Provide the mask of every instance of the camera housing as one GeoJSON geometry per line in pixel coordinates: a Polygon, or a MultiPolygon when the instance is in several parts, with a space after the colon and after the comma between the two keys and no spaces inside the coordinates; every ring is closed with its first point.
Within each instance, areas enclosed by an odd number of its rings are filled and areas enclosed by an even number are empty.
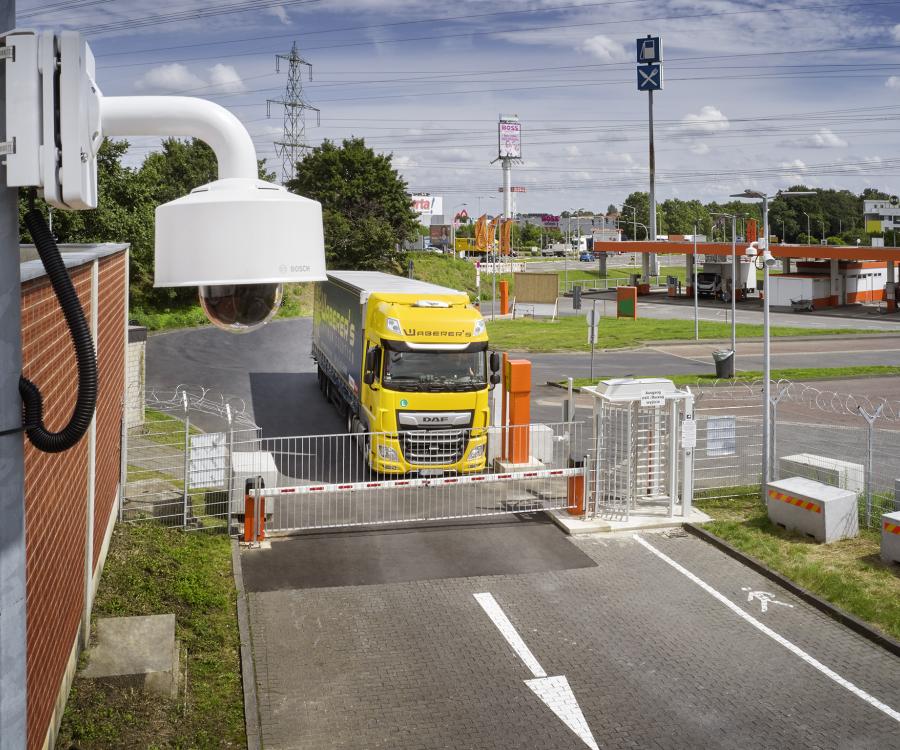
{"type": "Polygon", "coordinates": [[[201,285],[198,289],[200,305],[209,321],[217,327],[230,333],[245,333],[259,328],[273,318],[280,307],[283,294],[283,285],[275,283],[259,284],[201,285]]]}

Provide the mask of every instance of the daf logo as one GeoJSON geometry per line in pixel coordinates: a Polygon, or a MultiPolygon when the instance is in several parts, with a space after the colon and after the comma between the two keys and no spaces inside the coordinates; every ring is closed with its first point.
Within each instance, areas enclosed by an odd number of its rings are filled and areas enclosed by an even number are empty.
{"type": "Polygon", "coordinates": [[[423,423],[443,423],[449,421],[447,417],[441,416],[434,416],[430,417],[425,415],[422,419],[423,423]]]}

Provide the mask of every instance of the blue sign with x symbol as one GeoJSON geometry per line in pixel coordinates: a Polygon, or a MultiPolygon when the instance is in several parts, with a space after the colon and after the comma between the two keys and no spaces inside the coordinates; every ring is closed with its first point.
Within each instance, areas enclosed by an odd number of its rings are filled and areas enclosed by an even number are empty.
{"type": "Polygon", "coordinates": [[[637,67],[637,87],[639,91],[653,91],[663,89],[662,64],[650,64],[648,65],[641,65],[637,67]]]}

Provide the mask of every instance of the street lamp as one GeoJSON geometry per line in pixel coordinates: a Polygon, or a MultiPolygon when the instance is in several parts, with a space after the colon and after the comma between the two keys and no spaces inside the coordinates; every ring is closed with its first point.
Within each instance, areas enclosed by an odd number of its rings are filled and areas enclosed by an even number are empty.
{"type": "Polygon", "coordinates": [[[820,218],[820,222],[822,227],[822,244],[824,245],[826,244],[825,229],[825,224],[824,220],[820,218]]]}
{"type": "Polygon", "coordinates": [[[769,247],[769,236],[768,203],[770,199],[785,196],[804,196],[815,195],[815,191],[778,191],[773,197],[758,191],[746,190],[740,194],[733,194],[729,197],[762,200],[763,226],[763,240],[752,244],[748,249],[748,255],[753,250],[762,251],[764,262],[763,299],[764,303],[763,314],[763,399],[764,403],[763,416],[762,476],[761,493],[764,502],[767,484],[769,480],[771,432],[770,418],[771,414],[770,384],[771,372],[770,329],[770,303],[769,270],[774,263],[769,247]]]}
{"type": "Polygon", "coordinates": [[[810,226],[810,217],[808,213],[804,212],[801,212],[806,216],[807,222],[807,243],[810,244],[811,233],[810,226]]]}
{"type": "Polygon", "coordinates": [[[620,204],[623,209],[627,208],[633,211],[633,240],[637,240],[636,230],[637,226],[636,217],[636,209],[633,207],[626,204],[620,204]]]}
{"type": "Polygon", "coordinates": [[[738,214],[731,214],[714,212],[710,215],[730,218],[732,223],[732,268],[731,291],[730,295],[731,299],[732,329],[731,341],[732,359],[733,367],[736,357],[736,288],[738,273],[738,269],[736,249],[736,229],[738,214]]]}

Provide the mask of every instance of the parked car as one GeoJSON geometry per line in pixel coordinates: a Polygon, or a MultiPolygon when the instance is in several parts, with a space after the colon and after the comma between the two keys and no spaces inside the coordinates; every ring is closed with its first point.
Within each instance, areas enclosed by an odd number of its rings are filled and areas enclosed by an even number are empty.
{"type": "Polygon", "coordinates": [[[591,252],[585,251],[579,255],[579,261],[584,262],[593,262],[595,259],[594,255],[591,252]]]}

